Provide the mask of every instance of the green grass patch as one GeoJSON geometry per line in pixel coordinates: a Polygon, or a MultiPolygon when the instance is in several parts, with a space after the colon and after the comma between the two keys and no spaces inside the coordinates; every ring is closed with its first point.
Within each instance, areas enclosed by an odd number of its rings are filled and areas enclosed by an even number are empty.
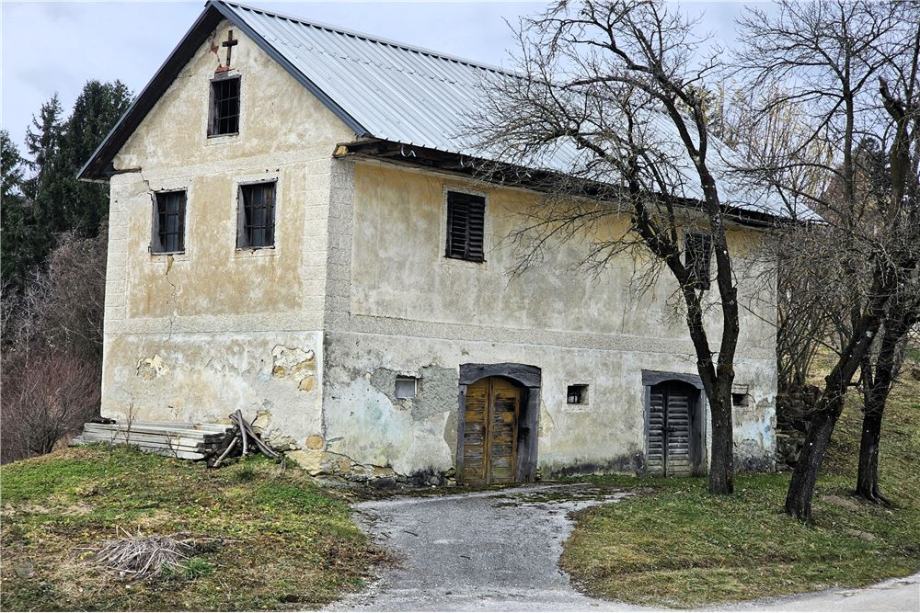
{"type": "Polygon", "coordinates": [[[0,607],[5,610],[231,610],[316,608],[339,597],[343,592],[360,587],[371,565],[383,555],[352,522],[347,504],[338,496],[318,487],[298,469],[285,469],[258,457],[222,469],[208,470],[204,466],[121,448],[99,446],[71,449],[0,467],[0,498],[2,502],[2,585],[0,607]],[[185,533],[212,544],[156,578],[131,582],[92,563],[92,548],[117,536],[118,529],[141,535],[185,533]]]}
{"type": "Polygon", "coordinates": [[[920,383],[907,376],[894,390],[887,410],[882,440],[881,487],[897,506],[890,509],[867,504],[851,496],[854,487],[861,420],[858,395],[853,393],[836,431],[815,496],[813,525],[806,526],[786,516],[782,511],[789,474],[743,475],[736,479],[736,495],[724,497],[708,495],[705,479],[646,479],[626,477],[597,478],[606,483],[647,489],[645,494],[580,512],[575,530],[566,544],[561,563],[581,588],[594,596],[652,606],[691,607],[825,589],[836,586],[856,587],[915,572],[920,568],[920,411],[920,383]]]}

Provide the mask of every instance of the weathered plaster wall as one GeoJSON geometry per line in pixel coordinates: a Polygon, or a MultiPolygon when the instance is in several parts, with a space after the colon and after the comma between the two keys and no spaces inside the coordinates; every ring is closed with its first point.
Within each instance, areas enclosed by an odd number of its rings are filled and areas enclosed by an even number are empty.
{"type": "MultiPolygon", "coordinates": [[[[342,187],[329,230],[339,239],[354,236],[350,250],[330,251],[325,364],[325,434],[328,450],[359,465],[390,466],[399,473],[447,471],[453,466],[457,442],[457,388],[460,364],[512,362],[540,366],[543,378],[539,432],[539,465],[545,472],[594,467],[631,470],[641,467],[645,444],[642,369],[695,373],[695,358],[669,277],[665,272],[644,292],[633,291],[634,263],[624,256],[597,277],[575,269],[588,244],[552,245],[542,265],[515,279],[507,274],[516,261],[511,245],[503,240],[538,198],[529,192],[467,182],[453,177],[370,162],[341,163],[335,172],[342,187]],[[446,218],[445,190],[457,188],[486,194],[486,264],[477,264],[443,258],[446,218]],[[423,413],[389,397],[397,373],[420,373],[420,390],[416,402],[427,407],[423,413]],[[589,384],[588,405],[567,405],[566,389],[569,384],[589,384]],[[382,433],[381,446],[357,444],[361,432],[382,433]],[[434,381],[421,373],[426,369],[439,373],[434,381]]],[[[729,237],[738,260],[743,309],[736,382],[750,389],[751,406],[736,408],[738,465],[762,468],[772,463],[775,377],[772,313],[773,282],[756,262],[759,234],[738,227],[729,237]]],[[[708,324],[717,336],[718,320],[708,324]]]]}
{"type": "MultiPolygon", "coordinates": [[[[456,453],[459,364],[517,362],[542,368],[538,458],[543,472],[599,467],[630,470],[641,467],[644,444],[642,369],[695,372],[695,360],[667,273],[642,293],[635,291],[634,262],[624,257],[597,277],[573,270],[588,244],[553,246],[540,266],[513,280],[506,274],[516,260],[504,238],[538,200],[533,193],[478,184],[449,176],[373,163],[329,159],[335,144],[355,136],[243,34],[235,31],[234,67],[242,77],[240,135],[208,139],[206,133],[210,79],[218,60],[205,43],[115,159],[119,173],[112,177],[102,410],[107,415],[133,414],[138,419],[210,420],[223,418],[237,408],[298,448],[294,458],[310,468],[380,476],[450,472],[456,453]],[[480,265],[443,258],[447,188],[470,189],[487,195],[487,262],[480,265]],[[235,248],[237,184],[264,179],[277,180],[276,247],[268,250],[239,251],[235,248]],[[173,256],[150,255],[152,192],[174,188],[187,190],[186,253],[173,256]],[[409,401],[393,397],[396,375],[420,376],[419,396],[409,401]],[[589,384],[588,405],[566,405],[566,385],[589,384]]],[[[749,386],[753,403],[736,411],[739,465],[760,466],[771,457],[775,374],[772,326],[772,279],[755,279],[758,266],[740,266],[744,310],[736,381],[749,386]]],[[[757,233],[738,229],[731,238],[736,252],[756,257],[757,233]]],[[[214,37],[225,40],[228,27],[222,24],[214,37]]]]}
{"type": "MultiPolygon", "coordinates": [[[[240,41],[233,51],[233,67],[241,77],[241,111],[239,135],[207,138],[209,82],[219,61],[205,42],[120,152],[113,163],[120,172],[111,178],[110,240],[107,285],[102,409],[105,415],[133,413],[140,419],[210,420],[224,418],[239,407],[250,420],[262,411],[260,422],[270,431],[287,434],[298,447],[306,447],[309,435],[321,431],[322,336],[331,162],[330,155],[336,143],[355,136],[299,84],[237,29],[233,35],[240,41]],[[277,180],[275,248],[250,251],[236,250],[237,184],[261,180],[277,180]],[[185,253],[171,256],[149,254],[153,191],[187,189],[185,253]]],[[[216,41],[226,40],[228,25],[223,23],[214,33],[216,41]]]]}

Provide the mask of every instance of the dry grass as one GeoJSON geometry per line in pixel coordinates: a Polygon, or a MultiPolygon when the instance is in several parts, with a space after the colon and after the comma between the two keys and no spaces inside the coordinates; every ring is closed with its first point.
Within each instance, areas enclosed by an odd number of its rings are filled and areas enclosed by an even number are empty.
{"type": "Polygon", "coordinates": [[[139,580],[159,576],[170,569],[178,568],[191,557],[196,548],[196,542],[187,534],[178,534],[166,536],[154,536],[132,535],[125,530],[124,538],[105,541],[95,553],[94,562],[109,570],[116,572],[121,577],[127,577],[134,580],[139,580]]]}
{"type": "Polygon", "coordinates": [[[370,565],[383,557],[353,522],[346,501],[316,486],[300,470],[282,468],[259,457],[217,470],[207,470],[201,465],[119,448],[90,447],[69,449],[0,467],[2,503],[2,586],[0,606],[3,610],[267,610],[317,608],[362,585],[370,565]]]}
{"type": "Polygon", "coordinates": [[[614,479],[623,486],[649,484],[652,493],[582,512],[563,553],[562,564],[584,590],[598,597],[654,606],[694,607],[843,586],[856,587],[918,571],[920,561],[920,383],[906,378],[893,391],[882,432],[881,489],[898,505],[892,510],[860,502],[853,495],[861,419],[857,395],[853,393],[839,424],[816,491],[814,526],[803,526],[781,512],[789,474],[740,476],[733,497],[709,497],[703,479],[614,479]]]}

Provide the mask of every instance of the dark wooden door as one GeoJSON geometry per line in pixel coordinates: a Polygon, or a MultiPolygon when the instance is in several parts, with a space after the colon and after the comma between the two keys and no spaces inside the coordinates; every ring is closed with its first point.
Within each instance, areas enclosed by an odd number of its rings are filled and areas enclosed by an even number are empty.
{"type": "Polygon", "coordinates": [[[694,414],[694,406],[696,399],[696,390],[683,384],[666,382],[651,387],[649,402],[647,463],[649,473],[668,476],[686,476],[696,472],[694,448],[698,443],[695,439],[694,414]]]}
{"type": "Polygon", "coordinates": [[[483,485],[495,483],[510,483],[515,480],[518,424],[522,394],[520,388],[500,377],[490,377],[478,381],[468,386],[466,391],[463,439],[463,466],[462,483],[469,485],[483,485]]]}

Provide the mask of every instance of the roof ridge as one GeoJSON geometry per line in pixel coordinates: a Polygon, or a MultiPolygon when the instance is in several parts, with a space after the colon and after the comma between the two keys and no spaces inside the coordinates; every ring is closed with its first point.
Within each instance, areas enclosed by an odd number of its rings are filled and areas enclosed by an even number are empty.
{"type": "Polygon", "coordinates": [[[458,63],[482,70],[514,77],[518,76],[512,71],[493,65],[468,59],[423,47],[402,42],[384,37],[346,28],[328,23],[310,20],[297,16],[261,8],[233,0],[209,0],[208,4],[222,4],[233,9],[240,9],[290,21],[304,25],[362,39],[366,41],[390,46],[439,59],[458,63]]]}

